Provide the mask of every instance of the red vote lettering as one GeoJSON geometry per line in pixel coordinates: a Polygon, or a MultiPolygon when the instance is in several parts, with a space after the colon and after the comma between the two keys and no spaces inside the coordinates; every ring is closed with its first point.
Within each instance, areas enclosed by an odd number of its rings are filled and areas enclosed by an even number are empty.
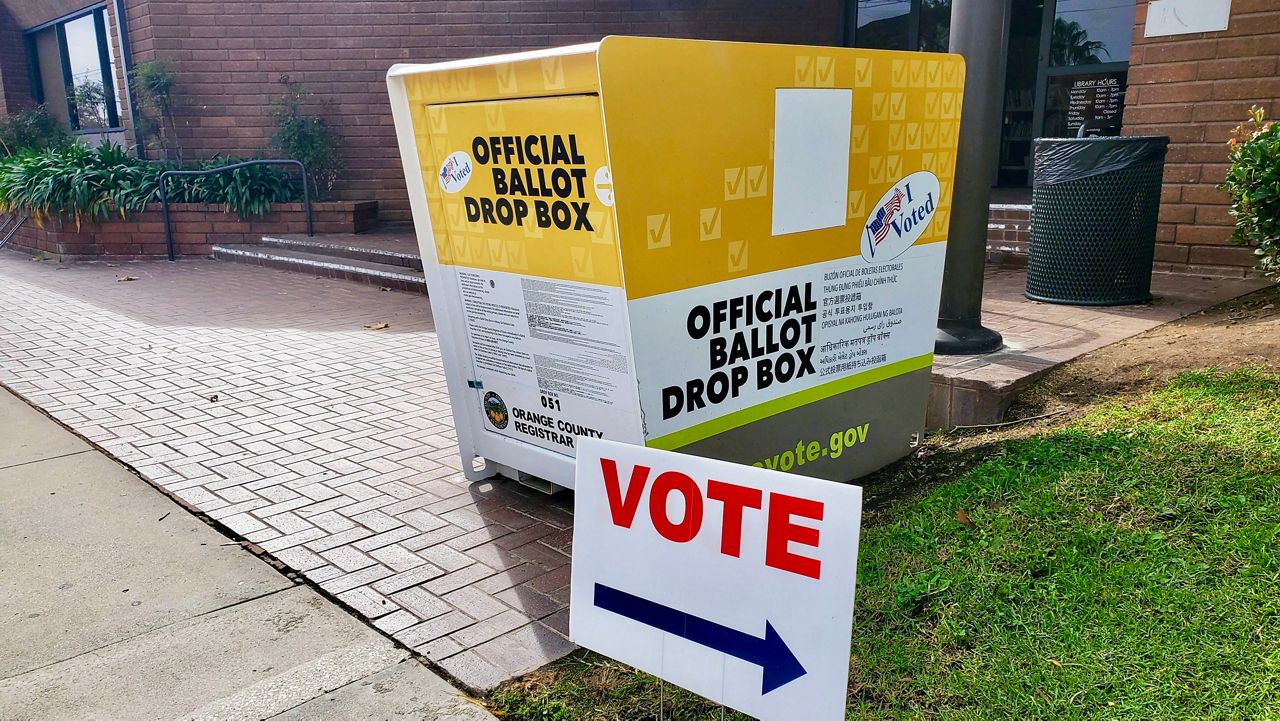
{"type": "Polygon", "coordinates": [[[817,547],[819,543],[819,533],[817,529],[792,523],[791,516],[798,516],[822,521],[825,506],[820,502],[774,492],[770,494],[765,564],[769,566],[816,579],[820,578],[820,560],[791,553],[788,546],[791,542],[817,547]]]}
{"type": "MultiPolygon", "coordinates": [[[[793,523],[794,517],[823,521],[825,507],[822,502],[770,491],[768,501],[764,563],[769,567],[815,579],[821,578],[821,561],[792,551],[789,545],[796,544],[817,548],[820,540],[820,529],[793,523]]],[[[688,543],[700,533],[704,515],[703,489],[689,476],[679,471],[664,471],[657,476],[649,489],[649,513],[653,527],[663,538],[675,543],[688,543]],[[673,492],[684,497],[683,516],[677,521],[669,517],[667,502],[673,492]]],[[[720,552],[727,556],[741,558],[744,516],[746,509],[761,510],[765,495],[760,489],[709,479],[706,488],[706,498],[722,503],[722,515],[720,552]]],[[[601,468],[613,524],[631,529],[652,470],[649,466],[637,465],[631,469],[627,490],[622,491],[616,460],[601,458],[601,468]]]]}
{"type": "Polygon", "coordinates": [[[636,514],[641,497],[651,469],[645,466],[637,465],[632,469],[625,500],[622,498],[616,461],[601,457],[601,464],[609,506],[614,524],[624,528],[630,528],[636,514]]]}
{"type": "Polygon", "coordinates": [[[721,501],[724,505],[721,546],[721,552],[732,557],[740,557],[743,514],[745,508],[761,509],[762,495],[761,490],[709,479],[707,489],[707,498],[721,501]]]}
{"type": "Polygon", "coordinates": [[[677,471],[668,471],[659,475],[655,480],[650,492],[650,512],[653,525],[660,535],[675,543],[683,543],[695,538],[701,527],[703,513],[702,494],[696,483],[688,476],[677,471]],[[679,524],[674,523],[667,517],[667,498],[673,490],[683,495],[685,500],[684,517],[679,524]]]}

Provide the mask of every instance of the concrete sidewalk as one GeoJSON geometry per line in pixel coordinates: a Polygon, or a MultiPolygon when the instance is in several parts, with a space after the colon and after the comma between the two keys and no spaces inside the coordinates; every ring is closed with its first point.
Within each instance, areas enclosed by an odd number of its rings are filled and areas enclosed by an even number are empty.
{"type": "Polygon", "coordinates": [[[575,648],[567,639],[572,520],[569,494],[551,497],[499,479],[471,484],[463,477],[431,306],[425,297],[354,283],[217,261],[86,263],[57,266],[0,250],[0,383],[133,468],[147,481],[180,499],[306,578],[471,689],[485,691],[561,657],[575,648]],[[391,326],[376,332],[363,327],[377,321],[391,326]]]}
{"type": "Polygon", "coordinates": [[[470,721],[493,718],[387,639],[307,587],[296,584],[217,532],[89,445],[0,388],[0,572],[0,719],[265,719],[417,719],[470,721]]]}

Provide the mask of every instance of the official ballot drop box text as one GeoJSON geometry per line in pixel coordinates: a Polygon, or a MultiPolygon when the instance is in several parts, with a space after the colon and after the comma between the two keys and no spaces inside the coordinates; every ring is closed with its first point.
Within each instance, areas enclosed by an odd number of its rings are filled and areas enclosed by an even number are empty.
{"type": "Polygon", "coordinates": [[[472,478],[496,472],[572,487],[575,437],[600,437],[836,480],[850,480],[905,455],[924,422],[951,198],[964,72],[959,56],[820,47],[609,37],[598,43],[474,60],[393,67],[387,79],[464,468],[472,478]]]}

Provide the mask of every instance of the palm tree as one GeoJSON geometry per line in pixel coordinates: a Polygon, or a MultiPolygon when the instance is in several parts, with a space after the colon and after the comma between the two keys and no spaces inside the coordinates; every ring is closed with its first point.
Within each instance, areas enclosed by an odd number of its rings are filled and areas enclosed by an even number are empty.
{"type": "Polygon", "coordinates": [[[1054,20],[1051,47],[1051,66],[1069,66],[1102,63],[1099,52],[1111,58],[1103,42],[1089,39],[1087,30],[1078,22],[1065,20],[1059,17],[1054,20]]]}

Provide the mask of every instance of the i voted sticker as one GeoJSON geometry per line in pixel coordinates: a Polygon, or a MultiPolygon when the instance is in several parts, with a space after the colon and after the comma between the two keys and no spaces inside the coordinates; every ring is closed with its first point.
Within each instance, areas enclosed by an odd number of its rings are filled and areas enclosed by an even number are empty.
{"type": "Polygon", "coordinates": [[[469,155],[464,151],[455,151],[446,158],[439,171],[438,178],[441,189],[446,193],[454,194],[460,191],[468,184],[473,172],[473,164],[469,155]]]}

